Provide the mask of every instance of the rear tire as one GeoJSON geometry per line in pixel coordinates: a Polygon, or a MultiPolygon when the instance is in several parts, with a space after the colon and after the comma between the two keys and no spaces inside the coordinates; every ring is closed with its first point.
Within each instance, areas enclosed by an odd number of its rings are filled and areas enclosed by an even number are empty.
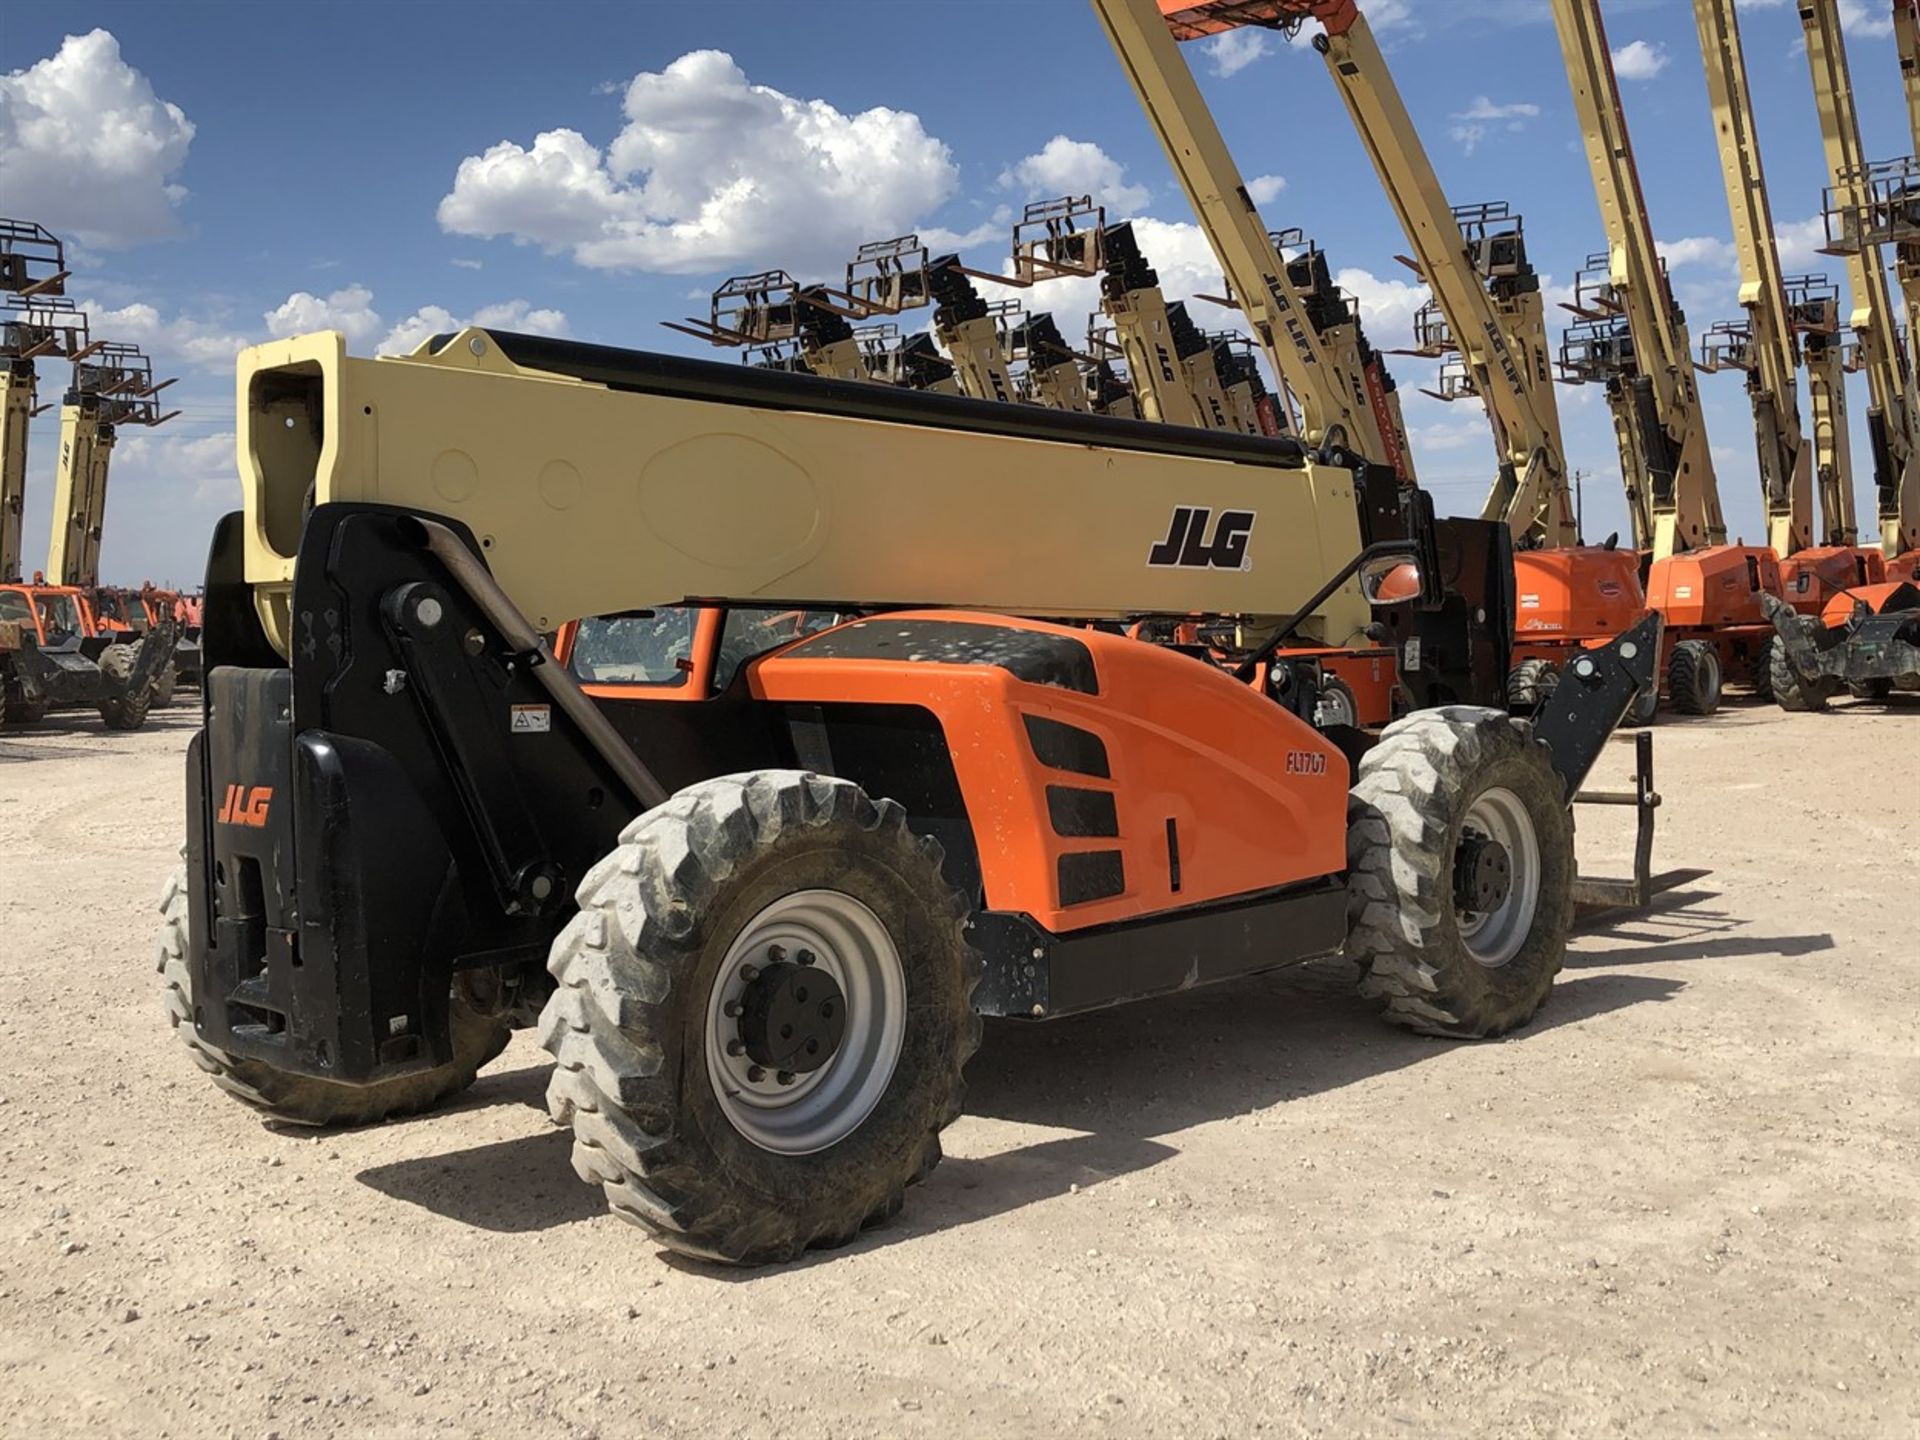
{"type": "Polygon", "coordinates": [[[365,1086],[351,1086],[280,1071],[255,1060],[238,1058],[207,1043],[197,1034],[188,955],[189,923],[185,867],[174,870],[163,887],[156,968],[162,977],[163,1001],[170,1027],[218,1088],[275,1121],[306,1126],[352,1126],[429,1110],[472,1084],[479,1070],[503,1051],[510,1033],[507,1017],[482,1014],[456,989],[450,1006],[454,1057],[442,1066],[365,1086]]]}
{"type": "Polygon", "coordinates": [[[1678,713],[1691,716],[1710,716],[1718,709],[1722,686],[1722,668],[1717,650],[1710,643],[1700,640],[1686,640],[1677,643],[1669,660],[1667,686],[1671,702],[1678,713]]]}
{"type": "Polygon", "coordinates": [[[100,654],[98,666],[108,683],[109,691],[99,704],[99,712],[107,729],[118,731],[134,731],[144,726],[154,696],[155,686],[151,680],[137,691],[130,683],[139,649],[133,644],[113,643],[100,654]]]}
{"type": "Polygon", "coordinates": [[[549,967],[558,982],[539,1023],[542,1043],[558,1061],[547,1096],[553,1120],[574,1128],[573,1168],[584,1181],[601,1185],[613,1210],[675,1252],[739,1265],[790,1260],[811,1246],[836,1246],[899,1211],[905,1187],[925,1177],[940,1159],[939,1133],[961,1112],[963,1069],[981,1034],[970,999],[983,967],[963,936],[964,904],[941,875],[939,846],[909,832],[902,809],[842,779],[794,771],[761,771],[697,783],[635,821],[578,888],[580,911],[554,943],[549,967]],[[826,1060],[775,1074],[747,1045],[756,989],[780,974],[829,975],[846,1003],[826,1060]]]}
{"type": "Polygon", "coordinates": [[[1522,661],[1510,674],[1507,685],[1509,708],[1516,713],[1530,714],[1544,706],[1556,690],[1561,678],[1559,670],[1544,658],[1532,658],[1522,661]]]}
{"type": "MultiPolygon", "coordinates": [[[[1833,691],[1835,682],[1821,676],[1812,681],[1803,680],[1791,663],[1785,646],[1776,635],[1769,653],[1769,669],[1773,698],[1785,711],[1810,712],[1824,710],[1833,691]]],[[[1817,617],[1802,615],[1795,618],[1810,644],[1823,632],[1823,627],[1817,617]]]]}
{"type": "Polygon", "coordinates": [[[1772,676],[1773,658],[1780,645],[1778,634],[1766,636],[1753,663],[1751,678],[1751,686],[1755,697],[1763,703],[1772,701],[1774,697],[1772,676]]]}
{"type": "Polygon", "coordinates": [[[1493,1038],[1526,1023],[1544,1002],[1562,963],[1573,912],[1573,825],[1545,747],[1533,739],[1530,727],[1495,710],[1458,706],[1422,711],[1394,723],[1364,759],[1349,802],[1349,955],[1361,965],[1361,994],[1381,1001],[1389,1021],[1424,1033],[1467,1038],[1493,1038]],[[1482,874],[1474,861],[1495,859],[1490,837],[1507,856],[1505,897],[1477,912],[1462,901],[1482,874]]]}
{"type": "Polygon", "coordinates": [[[16,683],[6,683],[0,690],[0,724],[25,725],[36,723],[43,719],[50,708],[45,701],[33,702],[28,700],[24,692],[16,683]]]}

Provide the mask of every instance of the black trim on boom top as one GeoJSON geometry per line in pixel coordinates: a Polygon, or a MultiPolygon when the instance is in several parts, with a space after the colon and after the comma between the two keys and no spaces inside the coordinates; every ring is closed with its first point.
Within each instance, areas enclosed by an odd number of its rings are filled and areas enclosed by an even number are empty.
{"type": "MultiPolygon", "coordinates": [[[[971,398],[731,364],[506,332],[486,331],[506,358],[522,368],[564,375],[617,390],[768,409],[820,412],[855,418],[1145,452],[1254,463],[1290,469],[1304,468],[1307,450],[1295,439],[1246,435],[971,398]]],[[[440,334],[431,341],[435,353],[454,337],[440,334]]]]}

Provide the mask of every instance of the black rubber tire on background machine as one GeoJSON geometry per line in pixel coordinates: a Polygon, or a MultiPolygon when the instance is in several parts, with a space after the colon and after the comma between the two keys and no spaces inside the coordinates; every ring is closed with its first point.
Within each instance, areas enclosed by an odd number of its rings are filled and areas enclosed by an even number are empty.
{"type": "Polygon", "coordinates": [[[1772,675],[1773,658],[1780,645],[1778,635],[1771,634],[1766,636],[1760,646],[1752,667],[1751,687],[1756,698],[1762,702],[1771,702],[1774,698],[1772,675]]]}
{"type": "MultiPolygon", "coordinates": [[[[1836,684],[1824,676],[1810,682],[1803,680],[1790,663],[1785,645],[1775,642],[1769,651],[1771,689],[1774,700],[1784,709],[1790,711],[1817,711],[1824,710],[1836,684]]],[[[1823,633],[1821,622],[1812,615],[1796,616],[1798,624],[1810,643],[1823,633]]]]}
{"type": "Polygon", "coordinates": [[[165,708],[171,705],[175,695],[178,683],[178,674],[174,663],[170,660],[163,664],[154,685],[152,699],[152,705],[157,708],[165,708]]]}
{"type": "Polygon", "coordinates": [[[1494,710],[1453,705],[1419,712],[1392,723],[1362,762],[1349,801],[1349,956],[1361,967],[1360,993],[1381,1001],[1388,1020],[1423,1033],[1460,1038],[1493,1038],[1528,1022],[1546,998],[1561,964],[1572,919],[1575,865],[1572,820],[1547,752],[1526,723],[1494,710]],[[1470,867],[1484,833],[1504,825],[1512,839],[1531,836],[1532,854],[1522,842],[1509,846],[1511,888],[1501,909],[1477,916],[1462,903],[1462,865],[1470,867]],[[1517,907],[1531,886],[1532,904],[1517,907]]]}
{"type": "Polygon", "coordinates": [[[1554,666],[1542,658],[1530,658],[1515,666],[1508,678],[1507,687],[1509,706],[1515,713],[1531,713],[1543,706],[1553,694],[1560,681],[1560,671],[1554,666]]]}
{"type": "Polygon", "coordinates": [[[110,688],[99,702],[99,713],[107,729],[119,731],[134,731],[144,726],[154,695],[153,683],[137,690],[129,683],[138,655],[138,646],[126,643],[109,644],[99,657],[98,665],[110,688]]]}
{"type": "Polygon", "coordinates": [[[1700,640],[1682,640],[1675,645],[1668,664],[1667,689],[1670,703],[1679,714],[1691,716],[1710,716],[1718,710],[1722,687],[1722,668],[1717,650],[1708,642],[1700,640]]]}
{"type": "Polygon", "coordinates": [[[203,1041],[195,1030],[191,978],[187,960],[189,919],[186,873],[176,868],[162,890],[156,968],[161,976],[165,1011],[171,1028],[217,1087],[274,1121],[307,1126],[352,1126],[429,1110],[472,1084],[480,1068],[499,1055],[511,1035],[507,1017],[480,1013],[456,988],[451,1004],[453,1059],[438,1067],[365,1086],[350,1086],[281,1071],[255,1060],[235,1057],[203,1041]]]}
{"type": "Polygon", "coordinates": [[[635,820],[577,890],[580,912],[554,942],[548,967],[558,983],[540,1020],[539,1037],[558,1062],[547,1095],[553,1120],[573,1127],[575,1173],[602,1187],[613,1210],[672,1251],[738,1265],[787,1261],[812,1246],[836,1246],[899,1211],[905,1187],[927,1176],[940,1159],[939,1133],[961,1112],[964,1065],[977,1047],[982,1027],[970,1001],[983,966],[964,936],[966,905],[942,876],[940,847],[908,830],[903,809],[842,779],[797,771],[765,770],[700,782],[635,820]],[[801,1076],[755,1068],[739,1081],[748,1032],[734,993],[756,1008],[751,990],[796,963],[844,981],[843,1034],[828,1047],[829,1058],[801,1076]],[[779,932],[783,907],[824,904],[861,919],[779,932]],[[825,1096],[820,1144],[787,1143],[775,1128],[825,1096]],[[874,989],[863,1002],[854,979],[876,969],[893,976],[895,1003],[874,989]],[[872,1040],[891,1025],[893,1049],[872,1040]],[[775,1081],[800,1084],[785,1100],[775,1081]]]}

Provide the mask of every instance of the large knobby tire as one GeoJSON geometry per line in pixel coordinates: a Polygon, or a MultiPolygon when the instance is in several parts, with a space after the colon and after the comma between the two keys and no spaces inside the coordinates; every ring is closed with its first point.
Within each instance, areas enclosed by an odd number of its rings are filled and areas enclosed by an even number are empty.
{"type": "MultiPolygon", "coordinates": [[[[1809,681],[1803,679],[1791,664],[1786,647],[1776,636],[1769,652],[1770,687],[1774,700],[1785,710],[1799,712],[1819,711],[1824,709],[1837,683],[1825,676],[1809,681]]],[[[1824,632],[1818,617],[1801,615],[1794,618],[1810,644],[1824,632]]]]}
{"type": "Polygon", "coordinates": [[[1710,716],[1718,710],[1722,689],[1722,668],[1718,652],[1711,643],[1700,640],[1684,640],[1675,645],[1668,664],[1667,687],[1671,703],[1678,713],[1690,716],[1710,716]]]}
{"type": "Polygon", "coordinates": [[[634,821],[577,890],[580,911],[554,943],[549,966],[558,984],[540,1020],[541,1041],[558,1061],[547,1098],[553,1119],[574,1129],[573,1167],[582,1179],[602,1186],[612,1209],[676,1252],[740,1265],[785,1261],[812,1246],[840,1245],[900,1209],[904,1188],[926,1176],[940,1159],[939,1132],[961,1112],[964,1066],[978,1045],[981,1027],[970,1001],[983,967],[964,937],[965,905],[942,877],[939,845],[911,833],[901,808],[837,777],[772,770],[702,781],[634,821]],[[748,1016],[763,1013],[766,989],[826,974],[841,1001],[842,1035],[792,1071],[765,1065],[765,1031],[748,1047],[748,1016]]]}
{"type": "Polygon", "coordinates": [[[1773,658],[1781,646],[1777,633],[1765,636],[1752,663],[1751,687],[1756,698],[1763,703],[1772,701],[1774,697],[1772,676],[1773,658]]]}
{"type": "Polygon", "coordinates": [[[10,682],[0,686],[0,724],[21,725],[37,723],[48,713],[49,705],[45,700],[30,701],[20,687],[10,682]]]}
{"type": "Polygon", "coordinates": [[[107,682],[107,692],[99,702],[99,713],[107,729],[119,731],[134,731],[144,726],[156,688],[150,679],[146,685],[136,688],[130,682],[138,656],[138,647],[132,644],[113,643],[100,654],[98,665],[107,682]]]}
{"type": "Polygon", "coordinates": [[[282,1072],[255,1060],[237,1058],[205,1042],[196,1032],[188,953],[188,898],[183,867],[171,873],[161,893],[157,969],[162,978],[164,1008],[171,1028],[218,1088],[276,1121],[307,1126],[351,1126],[429,1110],[472,1084],[480,1068],[499,1055],[511,1036],[505,1016],[482,1014],[456,987],[449,1010],[454,1057],[441,1066],[361,1087],[282,1072]]]}
{"type": "Polygon", "coordinates": [[[1466,1038],[1495,1037],[1526,1023],[1545,1000],[1562,963],[1573,912],[1574,855],[1572,822],[1545,748],[1526,724],[1494,710],[1459,706],[1420,711],[1392,724],[1362,761],[1349,804],[1349,954],[1361,967],[1361,994],[1382,1001],[1387,1019],[1423,1033],[1466,1038]],[[1491,904],[1494,891],[1476,890],[1505,854],[1505,900],[1491,904]],[[1483,912],[1462,903],[1470,896],[1490,900],[1483,912]]]}
{"type": "Polygon", "coordinates": [[[1530,713],[1545,705],[1555,691],[1561,678],[1559,670],[1547,660],[1540,658],[1530,658],[1517,665],[1509,675],[1507,685],[1509,708],[1519,713],[1530,713]]]}

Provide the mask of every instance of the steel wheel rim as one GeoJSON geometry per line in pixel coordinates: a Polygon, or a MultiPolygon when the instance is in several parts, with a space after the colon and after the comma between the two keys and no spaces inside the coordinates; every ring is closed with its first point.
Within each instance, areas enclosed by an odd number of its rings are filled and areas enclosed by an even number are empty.
{"type": "Polygon", "coordinates": [[[1315,717],[1316,725],[1322,727],[1330,725],[1357,726],[1357,708],[1355,699],[1348,690],[1331,688],[1321,690],[1316,700],[1315,717]]]}
{"type": "Polygon", "coordinates": [[[793,892],[767,905],[742,928],[719,967],[708,999],[705,1038],[707,1077],[724,1116],[743,1137],[763,1150],[786,1155],[814,1154],[846,1139],[871,1114],[893,1077],[905,1036],[906,990],[904,967],[890,933],[870,908],[844,892],[823,889],[793,892]],[[726,1009],[740,1001],[747,985],[745,967],[763,965],[776,945],[791,955],[807,949],[840,987],[845,1005],[845,1031],[830,1061],[784,1086],[770,1070],[753,1079],[751,1057],[728,1054],[728,1044],[738,1038],[738,1024],[726,1009]]]}
{"type": "Polygon", "coordinates": [[[1703,682],[1701,689],[1703,698],[1710,702],[1716,701],[1722,688],[1722,672],[1720,659],[1717,650],[1710,647],[1704,651],[1703,682]]]}
{"type": "Polygon", "coordinates": [[[1532,817],[1518,795],[1503,787],[1494,787],[1475,798],[1462,824],[1462,834],[1474,834],[1502,845],[1511,862],[1511,883],[1503,903],[1486,912],[1460,912],[1457,930],[1469,955],[1478,965],[1495,970],[1512,960],[1523,947],[1537,913],[1541,882],[1540,845],[1532,817]]]}

